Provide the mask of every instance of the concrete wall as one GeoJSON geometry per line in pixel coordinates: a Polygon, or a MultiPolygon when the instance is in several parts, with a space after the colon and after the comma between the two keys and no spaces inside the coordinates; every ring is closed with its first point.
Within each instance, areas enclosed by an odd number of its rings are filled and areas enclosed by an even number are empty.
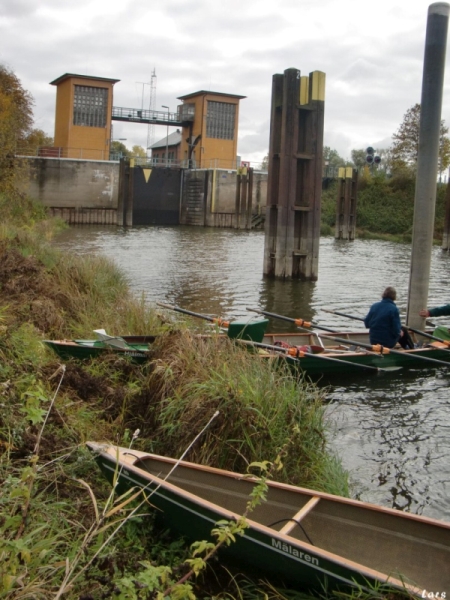
{"type": "MultiPolygon", "coordinates": [[[[73,224],[80,223],[117,224],[117,217],[119,186],[119,163],[108,161],[101,161],[47,158],[30,158],[31,175],[28,192],[31,197],[37,200],[50,209],[51,214],[56,215],[73,224]]],[[[197,226],[226,227],[236,227],[236,171],[216,169],[199,170],[182,170],[182,195],[180,207],[180,223],[197,226]]],[[[267,173],[257,172],[253,176],[252,215],[264,215],[267,195],[267,173]]],[[[163,176],[177,178],[176,188],[179,189],[179,170],[160,169],[163,176]]],[[[151,189],[150,199],[153,203],[158,202],[158,187],[151,189]]]]}
{"type": "Polygon", "coordinates": [[[42,202],[45,206],[107,208],[117,208],[119,171],[119,162],[47,158],[30,158],[31,174],[30,184],[28,192],[30,196],[42,202]]]}
{"type": "Polygon", "coordinates": [[[50,214],[60,217],[71,224],[83,223],[96,224],[116,224],[117,218],[119,171],[119,163],[107,161],[101,161],[47,158],[29,158],[30,178],[27,193],[50,209],[50,214]]]}
{"type": "MultiPolygon", "coordinates": [[[[236,208],[236,183],[237,175],[236,171],[216,169],[184,170],[183,189],[180,220],[181,224],[191,225],[232,228],[237,227],[236,208]]],[[[252,200],[252,215],[264,215],[265,211],[267,192],[267,173],[254,173],[252,200]]]]}
{"type": "MultiPolygon", "coordinates": [[[[236,227],[237,224],[235,212],[236,208],[236,195],[237,173],[234,171],[216,169],[209,171],[210,175],[209,181],[210,183],[206,206],[206,225],[218,227],[236,227]]],[[[265,214],[267,191],[267,173],[254,173],[251,206],[252,204],[252,214],[265,214]]]]}

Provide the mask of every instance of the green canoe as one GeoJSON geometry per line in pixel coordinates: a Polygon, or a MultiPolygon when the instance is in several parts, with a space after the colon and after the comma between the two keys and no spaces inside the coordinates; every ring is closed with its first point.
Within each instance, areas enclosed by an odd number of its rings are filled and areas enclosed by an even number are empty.
{"type": "MultiPolygon", "coordinates": [[[[156,339],[156,335],[136,336],[110,336],[103,330],[95,330],[98,339],[49,340],[43,340],[44,344],[51,348],[61,359],[66,360],[71,358],[82,359],[92,359],[109,352],[113,352],[120,356],[128,357],[134,362],[145,362],[149,357],[152,345],[156,339]]],[[[235,321],[228,324],[226,334],[229,339],[239,339],[257,342],[262,342],[268,323],[267,318],[248,321],[235,321]]]]}
{"type": "MultiPolygon", "coordinates": [[[[244,535],[222,551],[222,556],[232,558],[241,568],[297,589],[325,591],[356,587],[368,590],[378,586],[379,597],[383,596],[381,587],[385,584],[420,597],[424,592],[450,591],[450,524],[420,516],[311,490],[269,481],[267,499],[250,514],[244,535]]],[[[169,527],[193,541],[211,540],[210,532],[219,520],[238,519],[244,512],[255,481],[247,476],[183,461],[178,464],[176,460],[134,450],[93,442],[87,442],[103,473],[112,484],[118,483],[118,493],[133,487],[145,489],[149,505],[162,512],[169,527]]]]}

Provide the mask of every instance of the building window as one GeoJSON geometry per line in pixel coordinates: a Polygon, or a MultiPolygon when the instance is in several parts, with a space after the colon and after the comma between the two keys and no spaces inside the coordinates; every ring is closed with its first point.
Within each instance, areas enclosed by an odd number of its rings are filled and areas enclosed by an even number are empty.
{"type": "Polygon", "coordinates": [[[235,113],[236,105],[229,103],[210,101],[208,101],[206,136],[209,138],[213,138],[233,140],[234,138],[235,122],[235,113]]]}
{"type": "Polygon", "coordinates": [[[108,89],[96,87],[75,85],[73,123],[73,125],[106,128],[107,116],[108,94],[108,89]]]}

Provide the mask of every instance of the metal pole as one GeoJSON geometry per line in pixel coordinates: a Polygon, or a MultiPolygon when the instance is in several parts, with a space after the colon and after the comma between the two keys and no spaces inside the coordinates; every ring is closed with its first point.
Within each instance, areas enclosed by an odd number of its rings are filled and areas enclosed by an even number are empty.
{"type": "Polygon", "coordinates": [[[168,145],[169,125],[169,107],[164,105],[162,105],[163,108],[167,108],[167,124],[166,143],[166,166],[169,166],[168,153],[168,145]]]}
{"type": "Polygon", "coordinates": [[[421,330],[424,325],[424,319],[418,315],[420,310],[427,307],[434,223],[440,135],[441,116],[447,33],[450,5],[442,1],[429,5],[425,46],[420,121],[414,212],[413,235],[406,324],[421,330]]]}

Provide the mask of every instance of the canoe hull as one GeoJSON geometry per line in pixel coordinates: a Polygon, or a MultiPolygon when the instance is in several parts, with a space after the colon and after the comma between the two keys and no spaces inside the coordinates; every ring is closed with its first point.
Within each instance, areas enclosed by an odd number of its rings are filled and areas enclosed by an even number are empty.
{"type": "MultiPolygon", "coordinates": [[[[44,344],[53,350],[63,360],[74,358],[80,360],[86,360],[98,357],[107,353],[113,352],[120,356],[128,358],[137,363],[142,363],[148,360],[150,353],[151,346],[158,337],[153,335],[139,336],[130,336],[126,335],[114,337],[105,335],[107,339],[91,340],[87,339],[69,340],[44,340],[44,344]],[[114,340],[125,342],[124,347],[114,346],[114,340]]],[[[225,337],[257,342],[262,342],[268,323],[267,318],[250,321],[235,321],[230,323],[225,337]]]]}
{"type": "Polygon", "coordinates": [[[64,360],[68,360],[72,358],[80,360],[89,360],[112,352],[117,355],[132,360],[133,362],[142,363],[148,360],[151,346],[156,339],[156,336],[120,336],[129,347],[125,348],[117,348],[109,345],[102,341],[96,340],[44,340],[44,344],[53,350],[58,356],[64,360]]]}
{"type": "MultiPolygon", "coordinates": [[[[378,570],[372,565],[360,565],[354,558],[364,555],[365,539],[358,540],[362,548],[352,549],[354,556],[350,560],[330,551],[345,545],[354,527],[361,521],[362,532],[355,529],[353,537],[372,536],[376,547],[395,532],[395,538],[386,540],[387,547],[392,546],[392,541],[405,545],[399,548],[399,555],[407,554],[414,564],[408,567],[420,582],[420,587],[412,585],[408,589],[417,596],[434,585],[450,587],[450,575],[445,572],[450,556],[450,525],[360,502],[271,482],[267,502],[248,518],[249,528],[226,551],[233,559],[256,573],[272,576],[287,585],[305,589],[347,589],[357,585],[367,589],[387,582],[394,587],[403,587],[402,581],[391,576],[395,571],[394,564],[391,572],[378,570]],[[303,533],[297,525],[295,531],[283,531],[295,517],[303,523],[306,530],[313,532],[313,540],[302,540],[303,533]],[[284,507],[302,506],[298,514],[291,514],[279,525],[276,517],[284,507]],[[419,572],[424,562],[422,557],[431,547],[433,554],[429,559],[431,564],[419,572]],[[321,533],[315,530],[314,519],[324,518],[326,526],[321,533]],[[314,507],[309,514],[307,505],[322,502],[322,517],[319,511],[314,517],[314,507]],[[327,549],[312,543],[319,540],[321,535],[331,547],[327,549]],[[290,501],[285,494],[298,495],[298,506],[290,501]],[[333,542],[334,529],[341,534],[333,542]],[[366,510],[369,515],[369,524],[364,523],[366,510]],[[403,532],[403,521],[408,535],[403,532]],[[299,516],[303,510],[307,516],[299,516]]],[[[238,518],[242,514],[254,483],[240,475],[182,462],[165,482],[164,478],[176,461],[131,450],[132,461],[119,459],[120,467],[117,471],[116,449],[89,442],[88,446],[96,453],[96,459],[105,476],[113,483],[115,474],[119,473],[119,488],[144,487],[151,496],[150,503],[163,511],[165,519],[172,529],[192,540],[211,539],[211,532],[218,520],[238,518]],[[223,506],[215,503],[216,498],[223,506]]]]}

